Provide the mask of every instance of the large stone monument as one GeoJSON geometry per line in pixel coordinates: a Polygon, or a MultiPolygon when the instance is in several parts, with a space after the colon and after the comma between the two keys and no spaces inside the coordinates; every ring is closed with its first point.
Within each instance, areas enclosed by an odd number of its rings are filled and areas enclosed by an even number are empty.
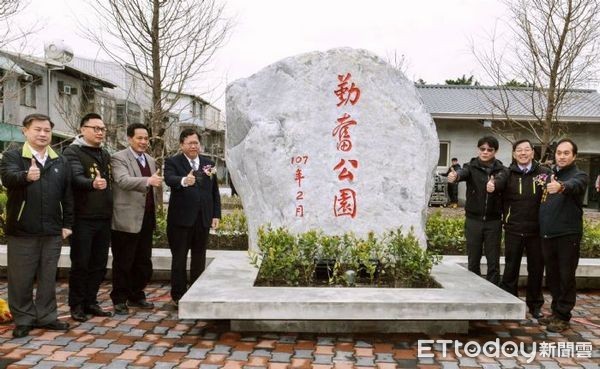
{"type": "Polygon", "coordinates": [[[351,231],[362,237],[371,231],[379,234],[401,227],[405,230],[412,228],[424,247],[426,211],[439,152],[439,146],[435,126],[412,82],[386,62],[368,51],[342,48],[321,52],[313,52],[285,59],[267,67],[250,77],[233,82],[227,90],[227,165],[247,215],[251,247],[256,247],[256,231],[261,225],[284,226],[296,233],[318,228],[329,234],[340,234],[351,231]]]}

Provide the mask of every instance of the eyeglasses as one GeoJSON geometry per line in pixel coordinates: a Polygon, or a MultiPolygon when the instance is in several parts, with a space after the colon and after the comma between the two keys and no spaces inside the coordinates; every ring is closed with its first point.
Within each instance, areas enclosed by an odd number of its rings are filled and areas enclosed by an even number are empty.
{"type": "Polygon", "coordinates": [[[106,127],[90,126],[84,125],[83,127],[87,128],[91,128],[96,133],[103,133],[107,131],[106,127]]]}
{"type": "Polygon", "coordinates": [[[533,151],[533,150],[529,149],[531,148],[527,148],[525,149],[516,149],[515,152],[518,153],[529,153],[533,151]]]}
{"type": "Polygon", "coordinates": [[[480,152],[486,152],[484,151],[490,152],[490,153],[495,151],[495,149],[494,148],[486,147],[480,147],[478,148],[480,152]]]}
{"type": "Polygon", "coordinates": [[[183,143],[183,145],[188,146],[200,146],[200,143],[196,141],[197,142],[191,142],[183,143]]]}

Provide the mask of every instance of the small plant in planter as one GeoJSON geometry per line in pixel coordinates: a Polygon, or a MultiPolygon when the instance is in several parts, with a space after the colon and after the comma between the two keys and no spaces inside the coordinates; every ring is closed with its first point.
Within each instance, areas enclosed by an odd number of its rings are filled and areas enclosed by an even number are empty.
{"type": "Polygon", "coordinates": [[[321,285],[344,286],[355,286],[416,287],[436,287],[437,283],[430,277],[431,268],[439,262],[440,258],[421,248],[411,231],[405,236],[400,229],[389,233],[379,240],[372,232],[365,238],[359,238],[350,232],[340,236],[328,236],[319,231],[312,231],[294,235],[284,228],[273,229],[261,227],[258,233],[258,252],[250,252],[252,264],[260,269],[255,285],[272,286],[316,286],[321,285]]]}

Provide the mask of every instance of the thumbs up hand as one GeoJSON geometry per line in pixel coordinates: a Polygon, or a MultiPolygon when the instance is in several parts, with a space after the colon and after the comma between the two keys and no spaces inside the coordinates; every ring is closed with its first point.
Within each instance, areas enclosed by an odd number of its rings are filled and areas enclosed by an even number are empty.
{"type": "Polygon", "coordinates": [[[101,173],[97,170],[99,169],[95,169],[96,176],[95,177],[92,183],[94,189],[102,190],[106,189],[107,185],[107,180],[101,177],[101,173]]]}
{"type": "Polygon", "coordinates": [[[196,180],[196,178],[194,174],[193,175],[194,170],[192,169],[184,179],[184,182],[186,186],[192,186],[195,184],[196,180]]]}
{"type": "Polygon", "coordinates": [[[489,179],[486,186],[486,191],[489,193],[493,193],[495,190],[495,180],[493,175],[490,175],[489,179]]]}
{"type": "Polygon", "coordinates": [[[453,183],[458,179],[458,175],[452,166],[450,169],[450,173],[448,173],[447,180],[448,178],[448,182],[453,183]]]}
{"type": "Polygon", "coordinates": [[[152,176],[148,177],[147,183],[149,185],[147,186],[158,187],[162,186],[162,178],[160,175],[160,167],[152,176]]]}
{"type": "Polygon", "coordinates": [[[562,192],[563,189],[564,191],[564,185],[556,180],[556,176],[552,174],[551,179],[551,180],[546,186],[547,190],[549,194],[554,194],[562,192]]]}
{"type": "Polygon", "coordinates": [[[27,178],[27,181],[31,182],[39,180],[41,172],[37,164],[36,160],[33,156],[31,160],[31,165],[28,170],[26,180],[27,178]]]}

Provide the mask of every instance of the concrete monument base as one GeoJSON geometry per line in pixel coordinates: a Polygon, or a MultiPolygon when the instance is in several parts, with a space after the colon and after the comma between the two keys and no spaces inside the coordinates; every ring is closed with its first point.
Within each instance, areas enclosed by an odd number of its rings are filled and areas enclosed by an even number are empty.
{"type": "Polygon", "coordinates": [[[466,331],[468,320],[520,320],[525,318],[526,306],[524,302],[468,271],[463,267],[451,262],[443,262],[433,268],[432,275],[443,287],[425,289],[365,288],[253,287],[258,270],[250,264],[247,252],[239,251],[222,251],[215,255],[215,259],[179,302],[179,319],[223,319],[232,320],[232,328],[251,331],[308,331],[317,333],[370,331],[385,332],[422,332],[441,331],[462,333],[466,331]]]}
{"type": "Polygon", "coordinates": [[[469,321],[452,320],[440,321],[418,320],[405,321],[399,320],[392,321],[384,320],[362,320],[342,321],[338,320],[318,321],[312,320],[308,321],[278,320],[232,320],[230,326],[233,331],[246,332],[295,332],[342,333],[395,333],[399,332],[410,333],[442,334],[449,333],[468,333],[469,321]]]}

